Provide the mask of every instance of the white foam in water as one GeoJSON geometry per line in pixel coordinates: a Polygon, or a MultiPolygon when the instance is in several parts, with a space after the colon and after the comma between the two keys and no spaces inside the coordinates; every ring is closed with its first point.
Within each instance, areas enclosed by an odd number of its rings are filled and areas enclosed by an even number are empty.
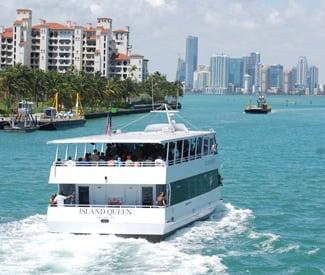
{"type": "Polygon", "coordinates": [[[120,273],[149,274],[155,273],[166,274],[227,274],[227,268],[221,259],[230,255],[218,255],[214,250],[210,253],[206,251],[209,243],[218,248],[225,246],[230,242],[235,242],[234,238],[241,234],[250,238],[261,240],[260,246],[267,251],[279,237],[271,233],[257,233],[251,231],[250,223],[254,216],[250,209],[238,209],[228,203],[213,214],[209,220],[201,222],[196,222],[194,226],[189,226],[179,230],[165,241],[158,243],[151,243],[143,239],[128,239],[105,235],[89,235],[55,234],[47,232],[45,215],[35,215],[23,220],[0,225],[0,263],[4,274],[104,274],[120,273]]]}

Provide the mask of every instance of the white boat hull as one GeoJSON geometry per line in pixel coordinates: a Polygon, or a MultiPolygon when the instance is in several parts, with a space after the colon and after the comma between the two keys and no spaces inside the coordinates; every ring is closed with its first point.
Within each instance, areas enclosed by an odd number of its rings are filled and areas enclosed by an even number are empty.
{"type": "Polygon", "coordinates": [[[125,207],[121,208],[105,207],[77,207],[72,206],[66,207],[49,207],[47,215],[47,224],[50,232],[60,232],[80,234],[111,234],[128,237],[143,237],[153,241],[158,241],[163,239],[178,229],[196,221],[208,217],[221,204],[220,191],[220,186],[210,192],[167,208],[162,207],[150,208],[125,207]]]}

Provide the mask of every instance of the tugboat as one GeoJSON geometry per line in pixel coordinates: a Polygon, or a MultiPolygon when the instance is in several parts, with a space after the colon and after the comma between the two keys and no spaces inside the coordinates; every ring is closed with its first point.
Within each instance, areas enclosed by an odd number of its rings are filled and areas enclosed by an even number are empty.
{"type": "Polygon", "coordinates": [[[39,130],[56,130],[65,129],[84,126],[86,121],[84,117],[81,103],[79,93],[77,93],[76,100],[75,112],[69,112],[65,113],[59,112],[58,92],[55,95],[53,107],[49,107],[45,109],[43,115],[39,121],[40,126],[39,130]]]}
{"type": "Polygon", "coordinates": [[[245,111],[245,113],[263,114],[268,114],[266,113],[271,112],[271,105],[269,105],[266,101],[264,96],[263,95],[259,95],[257,102],[257,105],[250,104],[246,106],[245,111]]]}
{"type": "Polygon", "coordinates": [[[37,130],[39,128],[37,120],[33,117],[32,112],[32,108],[33,102],[29,102],[25,100],[22,101],[18,103],[18,111],[16,117],[14,117],[9,121],[9,125],[4,126],[4,131],[11,132],[31,132],[37,130]]]}

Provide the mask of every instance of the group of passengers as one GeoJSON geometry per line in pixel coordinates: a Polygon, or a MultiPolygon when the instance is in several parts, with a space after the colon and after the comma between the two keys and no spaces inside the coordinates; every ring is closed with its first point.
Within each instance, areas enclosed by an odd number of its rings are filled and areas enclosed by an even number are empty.
{"type": "Polygon", "coordinates": [[[86,153],[83,157],[79,157],[77,160],[73,160],[70,155],[67,160],[63,162],[59,158],[57,161],[57,165],[72,166],[91,165],[91,163],[96,163],[100,166],[164,166],[165,162],[162,157],[164,154],[162,145],[156,144],[145,144],[141,147],[136,145],[130,151],[130,146],[125,145],[121,144],[107,144],[106,152],[101,152],[96,149],[94,149],[92,153],[86,153]]]}

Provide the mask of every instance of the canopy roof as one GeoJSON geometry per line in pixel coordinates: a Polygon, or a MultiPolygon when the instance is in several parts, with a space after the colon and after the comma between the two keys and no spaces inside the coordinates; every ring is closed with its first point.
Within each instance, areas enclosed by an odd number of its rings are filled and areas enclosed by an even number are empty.
{"type": "Polygon", "coordinates": [[[61,144],[98,143],[158,143],[162,144],[171,141],[187,139],[214,134],[216,133],[212,130],[210,131],[167,131],[153,131],[145,132],[147,131],[129,132],[121,132],[113,133],[110,135],[98,135],[88,136],[73,138],[62,139],[49,141],[48,144],[61,144]]]}

